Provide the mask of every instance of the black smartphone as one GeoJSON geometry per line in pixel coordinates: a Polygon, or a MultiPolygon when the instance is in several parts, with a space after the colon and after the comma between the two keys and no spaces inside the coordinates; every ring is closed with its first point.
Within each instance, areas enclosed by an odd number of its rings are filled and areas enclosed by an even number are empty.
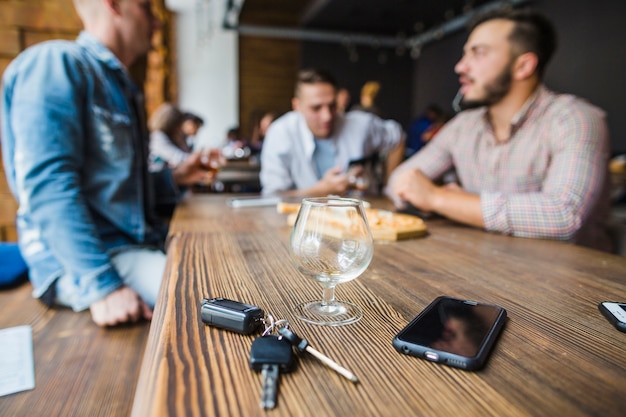
{"type": "Polygon", "coordinates": [[[601,313],[619,330],[626,333],[626,303],[616,302],[601,302],[598,306],[601,313]]]}
{"type": "Polygon", "coordinates": [[[499,306],[445,296],[440,296],[430,304],[414,319],[393,338],[393,345],[399,352],[431,361],[467,370],[478,370],[484,365],[494,344],[506,321],[507,315],[506,310],[499,306]]]}

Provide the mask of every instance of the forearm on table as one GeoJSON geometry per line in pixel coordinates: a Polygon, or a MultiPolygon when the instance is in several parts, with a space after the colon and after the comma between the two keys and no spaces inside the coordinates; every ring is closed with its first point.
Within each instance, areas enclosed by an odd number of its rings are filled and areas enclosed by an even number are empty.
{"type": "Polygon", "coordinates": [[[385,168],[385,182],[387,183],[392,173],[402,162],[404,158],[405,143],[403,139],[395,148],[390,151],[386,159],[385,168]]]}
{"type": "Polygon", "coordinates": [[[481,206],[481,199],[479,195],[459,190],[451,190],[444,187],[437,187],[431,200],[432,207],[434,212],[455,221],[476,227],[482,228],[485,226],[481,206]]]}
{"type": "Polygon", "coordinates": [[[533,193],[505,195],[501,193],[484,193],[482,196],[486,230],[495,231],[521,237],[542,238],[561,240],[570,240],[581,227],[587,217],[593,203],[577,204],[559,194],[533,193]]]}
{"type": "Polygon", "coordinates": [[[521,237],[567,240],[571,239],[583,224],[586,209],[579,210],[573,209],[573,205],[555,196],[544,195],[540,193],[513,194],[507,195],[500,193],[484,193],[480,195],[467,193],[463,191],[447,190],[441,186],[433,199],[433,211],[452,220],[476,227],[483,228],[488,231],[503,233],[521,237]]]}
{"type": "Polygon", "coordinates": [[[327,189],[318,182],[318,183],[311,187],[304,189],[291,189],[276,191],[268,194],[271,194],[288,197],[292,196],[299,197],[322,197],[331,194],[327,189]]]}
{"type": "Polygon", "coordinates": [[[318,197],[323,197],[327,196],[331,194],[336,194],[331,190],[326,187],[319,182],[311,187],[305,189],[295,190],[290,191],[291,195],[299,196],[318,197]]]}
{"type": "Polygon", "coordinates": [[[294,188],[294,184],[283,181],[282,178],[289,178],[261,172],[260,178],[262,189],[262,195],[283,195],[287,196],[292,195],[298,195],[301,191],[294,188]]]}

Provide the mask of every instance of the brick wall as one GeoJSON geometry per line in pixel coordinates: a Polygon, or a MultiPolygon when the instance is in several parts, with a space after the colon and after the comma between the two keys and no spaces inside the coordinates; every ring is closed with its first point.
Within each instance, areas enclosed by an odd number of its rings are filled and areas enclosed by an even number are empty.
{"type": "MultiPolygon", "coordinates": [[[[82,28],[82,24],[74,9],[72,0],[0,0],[0,77],[13,58],[28,47],[40,42],[52,39],[75,39],[82,28]]],[[[130,72],[139,84],[143,84],[146,95],[146,107],[149,115],[162,101],[176,101],[176,74],[170,51],[175,41],[172,15],[165,9],[164,0],[152,0],[154,12],[164,24],[164,31],[155,35],[154,43],[155,47],[148,58],[138,63],[130,72]]],[[[17,205],[6,184],[4,169],[0,170],[0,241],[15,241],[17,237],[15,229],[15,216],[17,205]]]]}

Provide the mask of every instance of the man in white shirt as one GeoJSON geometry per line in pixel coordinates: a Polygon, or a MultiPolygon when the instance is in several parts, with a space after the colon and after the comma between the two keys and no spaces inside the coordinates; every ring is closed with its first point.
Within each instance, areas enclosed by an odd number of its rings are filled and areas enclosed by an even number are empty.
{"type": "Polygon", "coordinates": [[[273,122],[267,132],[262,150],[260,179],[264,194],[285,194],[315,196],[324,196],[330,194],[343,194],[348,190],[349,180],[347,172],[350,161],[377,156],[386,156],[386,171],[390,172],[401,162],[404,149],[404,133],[400,125],[392,120],[384,120],[372,114],[359,111],[353,111],[341,116],[337,112],[336,101],[337,85],[331,75],[319,70],[303,70],[299,74],[292,103],[293,110],[273,122]]]}

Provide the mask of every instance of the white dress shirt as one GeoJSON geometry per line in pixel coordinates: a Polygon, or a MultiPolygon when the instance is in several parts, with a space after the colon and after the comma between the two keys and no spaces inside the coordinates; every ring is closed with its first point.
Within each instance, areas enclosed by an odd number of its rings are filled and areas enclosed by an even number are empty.
{"type": "MultiPolygon", "coordinates": [[[[315,140],[301,113],[292,110],[271,124],[265,137],[261,155],[261,168],[260,177],[263,195],[294,189],[306,189],[315,185],[321,178],[317,171],[313,156],[315,149],[315,140]]],[[[352,110],[344,115],[336,115],[334,131],[328,139],[335,145],[335,166],[340,166],[346,171],[350,161],[368,157],[376,153],[387,154],[399,144],[403,138],[404,133],[398,122],[391,120],[384,120],[370,113],[352,110]]]]}

